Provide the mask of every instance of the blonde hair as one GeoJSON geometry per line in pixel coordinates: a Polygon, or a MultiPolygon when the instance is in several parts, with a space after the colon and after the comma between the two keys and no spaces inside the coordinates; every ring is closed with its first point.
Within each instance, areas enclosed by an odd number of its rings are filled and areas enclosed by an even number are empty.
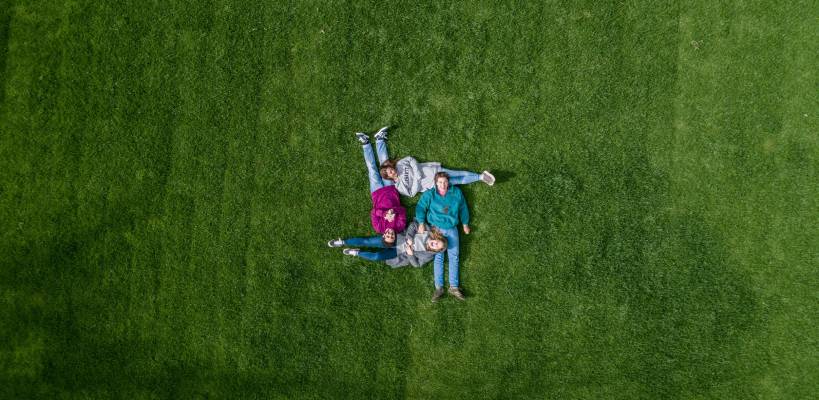
{"type": "Polygon", "coordinates": [[[440,252],[446,249],[448,245],[447,239],[437,228],[433,227],[429,230],[429,235],[425,244],[426,250],[432,252],[440,252]],[[434,250],[429,247],[429,240],[437,240],[442,243],[442,247],[438,250],[434,250]]]}

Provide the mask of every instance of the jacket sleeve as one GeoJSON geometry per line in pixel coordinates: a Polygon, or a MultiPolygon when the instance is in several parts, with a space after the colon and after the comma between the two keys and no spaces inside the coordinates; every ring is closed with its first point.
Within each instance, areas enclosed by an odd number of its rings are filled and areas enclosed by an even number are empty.
{"type": "Polygon", "coordinates": [[[412,187],[412,194],[413,196],[419,192],[422,188],[422,180],[423,176],[421,172],[417,162],[413,159],[414,162],[411,164],[413,171],[413,179],[411,183],[412,187]]]}
{"type": "Polygon", "coordinates": [[[394,181],[394,185],[399,193],[404,195],[405,196],[411,197],[405,184],[401,181],[400,176],[394,181]]]}
{"type": "Polygon", "coordinates": [[[418,222],[413,221],[408,225],[404,234],[405,238],[412,238],[416,235],[418,227],[418,222]]]}
{"type": "Polygon", "coordinates": [[[384,232],[385,228],[386,220],[382,217],[377,215],[377,213],[378,209],[373,209],[371,212],[371,219],[372,225],[376,232],[380,232],[378,233],[384,232]]]}
{"type": "Polygon", "coordinates": [[[432,191],[425,191],[422,195],[416,207],[416,213],[415,218],[420,224],[424,224],[426,221],[426,215],[428,211],[431,201],[432,195],[432,191]]]}
{"type": "Polygon", "coordinates": [[[461,191],[460,198],[459,211],[461,223],[464,225],[469,225],[470,216],[465,197],[461,191]]]}
{"type": "Polygon", "coordinates": [[[407,256],[407,259],[412,266],[415,267],[420,267],[421,265],[419,262],[418,258],[415,256],[407,256]]]}
{"type": "Polygon", "coordinates": [[[393,225],[396,232],[400,232],[404,230],[407,222],[406,217],[406,212],[403,207],[395,208],[396,216],[393,222],[393,225]]]}
{"type": "Polygon", "coordinates": [[[421,267],[433,259],[437,253],[425,251],[423,252],[415,252],[414,258],[414,264],[412,260],[410,261],[414,267],[421,267]]]}

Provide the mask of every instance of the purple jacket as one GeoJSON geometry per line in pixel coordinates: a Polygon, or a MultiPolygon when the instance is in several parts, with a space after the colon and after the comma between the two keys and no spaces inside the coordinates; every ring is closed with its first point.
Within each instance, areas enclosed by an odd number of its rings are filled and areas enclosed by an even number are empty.
{"type": "Polygon", "coordinates": [[[371,212],[371,219],[372,225],[376,232],[382,233],[389,228],[394,229],[396,233],[404,232],[406,224],[406,211],[400,204],[398,191],[394,185],[390,185],[381,188],[372,193],[373,208],[371,212]],[[393,210],[395,217],[392,222],[387,221],[384,217],[389,209],[393,210]]]}

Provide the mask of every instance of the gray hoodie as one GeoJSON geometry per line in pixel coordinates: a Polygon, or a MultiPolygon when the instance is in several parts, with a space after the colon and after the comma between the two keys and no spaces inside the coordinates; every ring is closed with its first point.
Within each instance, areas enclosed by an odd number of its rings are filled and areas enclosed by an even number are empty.
{"type": "Polygon", "coordinates": [[[406,157],[396,162],[396,171],[398,178],[395,183],[396,188],[403,196],[414,197],[418,192],[422,192],[435,186],[434,178],[435,174],[441,171],[441,164],[436,162],[420,163],[412,157],[406,157]]]}
{"type": "Polygon", "coordinates": [[[425,243],[426,239],[429,235],[429,231],[422,234],[417,234],[418,225],[418,221],[414,221],[408,225],[404,233],[396,235],[396,245],[397,257],[387,260],[385,263],[393,268],[397,268],[411,265],[414,267],[420,267],[432,260],[436,254],[435,252],[430,252],[425,249],[425,243]],[[414,254],[411,256],[407,254],[404,246],[408,238],[412,238],[414,254]],[[421,243],[420,252],[418,246],[418,239],[422,239],[421,243]]]}

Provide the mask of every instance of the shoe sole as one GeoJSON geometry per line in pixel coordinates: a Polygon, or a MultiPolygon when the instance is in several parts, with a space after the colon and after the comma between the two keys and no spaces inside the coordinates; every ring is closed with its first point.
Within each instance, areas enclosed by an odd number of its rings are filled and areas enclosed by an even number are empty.
{"type": "Polygon", "coordinates": [[[483,179],[483,182],[490,186],[492,186],[494,185],[496,180],[495,177],[487,172],[484,172],[486,179],[483,179]]]}

